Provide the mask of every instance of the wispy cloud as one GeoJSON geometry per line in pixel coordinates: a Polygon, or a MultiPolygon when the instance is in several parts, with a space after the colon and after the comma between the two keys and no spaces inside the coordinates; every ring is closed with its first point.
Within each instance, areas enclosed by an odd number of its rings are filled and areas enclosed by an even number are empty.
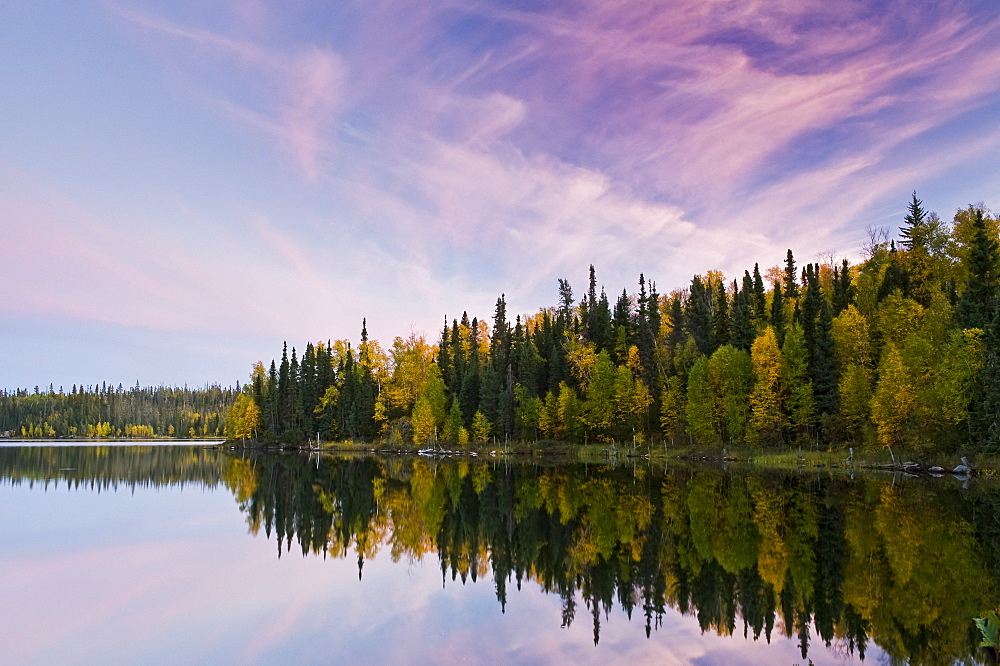
{"type": "Polygon", "coordinates": [[[257,95],[243,95],[240,100],[231,99],[217,87],[202,90],[207,103],[227,111],[229,117],[265,132],[280,143],[285,151],[291,154],[307,180],[314,181],[319,173],[319,160],[332,143],[325,136],[335,124],[344,96],[346,67],[340,56],[331,49],[313,45],[287,51],[264,47],[247,39],[233,37],[213,31],[181,25],[159,16],[140,12],[122,5],[111,4],[112,11],[138,28],[177,39],[185,45],[191,45],[222,57],[234,59],[241,68],[248,68],[253,74],[254,86],[263,88],[257,95]]]}
{"type": "Polygon", "coordinates": [[[820,210],[831,235],[855,222],[861,204],[884,196],[918,171],[885,163],[886,157],[899,146],[951,119],[1000,85],[1000,47],[985,48],[998,25],[963,11],[925,12],[901,29],[896,14],[872,12],[865,4],[684,2],[655,8],[627,3],[591,2],[570,9],[516,10],[488,3],[432,7],[415,2],[355,9],[357,38],[332,49],[316,45],[278,52],[233,38],[121,11],[137,25],[233,55],[282,81],[279,107],[257,109],[224,100],[229,115],[271,134],[286,144],[306,179],[331,185],[369,229],[364,236],[414,270],[422,266],[433,280],[482,274],[498,285],[517,277],[512,292],[534,299],[552,278],[591,261],[609,266],[613,276],[666,263],[672,275],[734,264],[793,241],[819,242],[793,230],[807,208],[820,210]],[[847,201],[836,192],[857,192],[851,184],[865,174],[868,189],[847,201]],[[457,28],[471,21],[482,24],[481,30],[457,28]]]}
{"type": "MultiPolygon", "coordinates": [[[[409,327],[436,331],[442,313],[489,315],[500,291],[517,311],[552,303],[557,276],[582,281],[591,262],[611,291],[633,283],[641,270],[666,292],[711,267],[739,274],[744,267],[779,261],[787,246],[806,259],[822,249],[850,253],[872,213],[979,158],[986,173],[999,171],[997,125],[981,111],[1000,104],[1000,18],[989,0],[957,0],[942,6],[907,0],[874,6],[867,2],[686,0],[654,4],[615,0],[513,6],[505,2],[359,2],[289,6],[261,0],[198,8],[108,1],[100,18],[125,37],[114,57],[132,57],[164,80],[146,82],[170,108],[155,125],[130,127],[153,152],[166,126],[172,141],[204,150],[204,190],[194,193],[172,151],[148,155],[158,192],[172,192],[173,207],[138,214],[148,202],[131,202],[113,175],[94,196],[64,194],[54,168],[29,168],[7,153],[0,157],[33,184],[0,172],[0,213],[10,220],[3,238],[23,274],[45,268],[52,276],[23,282],[6,301],[7,310],[169,330],[244,327],[291,336],[355,335],[362,315],[389,337],[409,327]]],[[[115,155],[102,151],[109,175],[115,155]]],[[[112,145],[131,146],[125,132],[112,145]]],[[[26,87],[11,99],[30,99],[26,87]]],[[[90,169],[82,160],[65,169],[90,169]]]]}

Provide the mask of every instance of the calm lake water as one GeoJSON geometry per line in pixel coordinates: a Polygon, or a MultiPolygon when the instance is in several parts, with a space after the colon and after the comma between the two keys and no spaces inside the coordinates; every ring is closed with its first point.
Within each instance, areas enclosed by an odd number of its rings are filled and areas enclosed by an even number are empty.
{"type": "Polygon", "coordinates": [[[885,475],[805,472],[789,475],[716,467],[517,464],[495,460],[232,454],[199,446],[0,447],[0,663],[590,663],[807,664],[903,661],[921,663],[988,662],[971,619],[1000,602],[1000,492],[988,483],[885,475]]]}

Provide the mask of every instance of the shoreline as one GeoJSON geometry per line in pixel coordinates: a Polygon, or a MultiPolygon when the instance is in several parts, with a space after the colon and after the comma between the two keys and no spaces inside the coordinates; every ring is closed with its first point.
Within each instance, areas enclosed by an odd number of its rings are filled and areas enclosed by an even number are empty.
{"type": "Polygon", "coordinates": [[[384,442],[341,441],[304,444],[261,443],[254,441],[227,440],[218,444],[217,448],[241,449],[271,453],[351,453],[385,455],[413,455],[448,458],[504,458],[562,460],[569,462],[621,462],[642,460],[650,462],[665,462],[732,463],[770,469],[862,470],[899,472],[912,476],[951,476],[961,479],[973,476],[987,478],[1000,477],[1000,459],[982,457],[972,462],[968,469],[962,469],[960,459],[915,456],[902,451],[891,454],[888,450],[859,452],[851,458],[838,451],[801,450],[788,448],[739,447],[731,450],[693,445],[665,448],[661,446],[618,446],[614,444],[573,444],[549,440],[530,442],[508,442],[506,446],[478,445],[461,448],[444,446],[419,448],[412,445],[396,445],[384,442]]]}

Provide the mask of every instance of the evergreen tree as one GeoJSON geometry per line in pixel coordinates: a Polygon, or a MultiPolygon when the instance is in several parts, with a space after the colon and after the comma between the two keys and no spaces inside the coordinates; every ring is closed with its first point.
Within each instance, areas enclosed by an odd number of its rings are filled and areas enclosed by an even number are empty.
{"type": "Polygon", "coordinates": [[[1000,453],[1000,316],[995,316],[986,332],[985,341],[985,357],[977,379],[970,408],[971,416],[971,435],[973,443],[994,455],[1000,453]]]}
{"type": "MultiPolygon", "coordinates": [[[[497,376],[501,377],[505,375],[509,363],[510,343],[510,327],[506,315],[505,295],[503,294],[497,299],[490,348],[490,354],[493,368],[497,376]]],[[[487,414],[491,421],[495,422],[491,415],[487,414]]]]}
{"type": "Polygon", "coordinates": [[[622,293],[618,298],[614,310],[612,321],[613,325],[616,329],[621,328],[628,330],[631,324],[631,303],[629,298],[625,289],[623,289],[622,293]]]}
{"type": "Polygon", "coordinates": [[[821,300],[818,277],[813,269],[813,264],[809,263],[804,270],[803,288],[805,292],[801,302],[801,309],[796,321],[803,329],[807,348],[811,357],[815,342],[816,319],[818,315],[821,300]]]}
{"type": "Polygon", "coordinates": [[[728,302],[726,291],[721,280],[718,284],[714,300],[714,309],[711,339],[711,347],[713,350],[727,343],[730,339],[730,320],[728,302]]]}
{"type": "Polygon", "coordinates": [[[910,275],[896,249],[894,243],[891,243],[889,254],[889,262],[882,281],[877,292],[877,301],[880,302],[894,291],[899,290],[903,297],[909,297],[911,294],[911,284],[910,275]]]}
{"type": "Polygon", "coordinates": [[[832,324],[832,315],[829,303],[825,299],[821,300],[819,316],[816,323],[815,334],[810,366],[817,409],[822,414],[832,415],[837,413],[838,407],[838,383],[834,345],[831,332],[832,324]]]}
{"type": "Polygon", "coordinates": [[[995,318],[1000,294],[1000,247],[995,237],[988,233],[986,222],[981,209],[976,209],[973,225],[974,233],[969,254],[967,270],[968,276],[967,282],[958,304],[958,322],[964,328],[979,328],[986,329],[995,318]]]}
{"type": "Polygon", "coordinates": [[[453,371],[451,361],[451,330],[448,324],[447,314],[444,319],[444,324],[438,348],[437,360],[437,364],[443,376],[448,377],[452,376],[453,371]]]}
{"type": "Polygon", "coordinates": [[[706,354],[711,353],[711,309],[709,304],[711,299],[708,289],[701,280],[700,276],[695,275],[692,280],[684,317],[686,332],[693,338],[701,353],[706,354]]]}
{"type": "Polygon", "coordinates": [[[912,199],[908,206],[908,211],[904,219],[904,227],[900,227],[901,245],[906,250],[911,250],[915,248],[920,248],[924,242],[924,229],[926,225],[927,213],[922,206],[922,201],[917,198],[914,190],[912,194],[912,199]]]}
{"type": "Polygon", "coordinates": [[[787,250],[785,265],[784,290],[785,296],[789,298],[796,298],[798,295],[798,286],[796,280],[796,270],[794,257],[791,249],[787,250]]]}
{"type": "Polygon", "coordinates": [[[780,377],[780,382],[785,399],[789,423],[801,437],[815,424],[815,402],[813,392],[813,383],[809,375],[809,356],[806,346],[804,334],[800,326],[794,325],[787,330],[782,350],[782,363],[780,377]]]}
{"type": "Polygon", "coordinates": [[[279,367],[278,376],[275,427],[274,431],[276,435],[282,434],[289,426],[288,420],[289,404],[291,389],[291,384],[290,369],[287,350],[287,342],[284,341],[281,362],[279,367]]]}
{"type": "Polygon", "coordinates": [[[780,283],[776,283],[774,286],[771,313],[771,326],[773,327],[779,347],[783,345],[784,341],[785,330],[787,323],[787,317],[785,309],[785,302],[782,287],[780,283]]]}
{"type": "Polygon", "coordinates": [[[559,277],[558,281],[559,285],[559,300],[560,300],[558,313],[561,324],[561,328],[565,330],[571,328],[573,315],[572,306],[574,301],[573,296],[573,292],[568,280],[559,277]]]}
{"type": "Polygon", "coordinates": [[[597,311],[596,275],[594,265],[590,263],[589,270],[589,276],[588,291],[586,296],[581,303],[581,315],[584,322],[584,329],[585,339],[597,343],[596,334],[598,326],[596,321],[597,311]]]}
{"type": "Polygon", "coordinates": [[[766,325],[767,318],[766,307],[766,294],[762,277],[759,270],[759,264],[755,263],[753,272],[752,295],[751,301],[753,308],[753,313],[755,321],[762,327],[766,325]]]}
{"type": "Polygon", "coordinates": [[[738,291],[734,294],[732,313],[730,324],[730,343],[736,348],[749,352],[755,338],[755,329],[752,320],[748,294],[744,291],[738,291]]]}
{"type": "Polygon", "coordinates": [[[479,362],[477,354],[473,354],[470,358],[470,363],[462,382],[458,396],[459,402],[465,423],[471,424],[472,417],[479,408],[480,392],[479,362]]]}
{"type": "Polygon", "coordinates": [[[613,347],[614,341],[614,337],[611,313],[609,301],[603,287],[597,304],[594,319],[594,326],[593,330],[594,340],[598,350],[609,349],[613,347]]]}
{"type": "Polygon", "coordinates": [[[834,278],[832,303],[834,316],[838,315],[845,309],[854,302],[854,294],[855,290],[850,272],[848,261],[844,259],[840,268],[834,267],[834,278]]]}
{"type": "Polygon", "coordinates": [[[680,297],[675,296],[671,299],[669,316],[670,326],[670,331],[667,337],[666,344],[671,353],[675,354],[687,338],[683,307],[680,297]]]}

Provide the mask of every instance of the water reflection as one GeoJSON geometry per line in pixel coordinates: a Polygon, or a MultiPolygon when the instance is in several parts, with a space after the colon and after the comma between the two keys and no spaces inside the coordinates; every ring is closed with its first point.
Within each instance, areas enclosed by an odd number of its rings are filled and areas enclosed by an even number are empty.
{"type": "Polygon", "coordinates": [[[307,459],[287,456],[235,460],[229,478],[252,529],[277,538],[279,555],[297,543],[303,554],[356,555],[360,577],[366,559],[386,547],[395,559],[419,560],[436,551],[444,577],[464,581],[492,574],[499,604],[506,605],[508,586],[530,580],[563,599],[564,626],[589,615],[595,643],[600,640],[601,617],[616,605],[643,620],[647,636],[659,626],[667,607],[697,616],[701,630],[770,640],[774,632],[798,639],[803,660],[809,657],[810,626],[828,648],[834,645],[862,659],[871,639],[895,658],[922,663],[983,658],[970,618],[997,604],[997,494],[983,490],[964,491],[954,484],[871,477],[854,480],[819,475],[737,474],[715,469],[669,469],[665,471],[588,465],[550,467],[409,459],[339,458],[307,459]]]}
{"type": "Polygon", "coordinates": [[[213,487],[219,484],[228,462],[221,459],[217,451],[204,445],[186,446],[167,446],[153,443],[146,445],[54,446],[0,446],[0,483],[24,484],[31,488],[85,487],[93,490],[191,484],[213,487]]]}
{"type": "Polygon", "coordinates": [[[434,561],[446,586],[487,578],[502,610],[515,589],[526,585],[560,597],[564,627],[590,626],[598,644],[608,614],[619,609],[653,637],[671,612],[695,617],[702,631],[766,643],[786,637],[796,642],[803,660],[831,654],[862,660],[876,644],[894,660],[930,663],[985,660],[971,618],[1000,603],[1000,525],[996,519],[1000,494],[979,481],[964,490],[953,479],[921,480],[875,476],[752,474],[706,467],[657,469],[600,465],[545,465],[434,459],[279,455],[237,456],[195,447],[147,447],[107,450],[91,449],[0,449],[0,474],[6,484],[63,483],[98,489],[131,485],[222,484],[232,492],[252,531],[274,540],[279,559],[291,552],[357,562],[357,575],[368,579],[365,566],[380,554],[400,563],[434,561]]]}

